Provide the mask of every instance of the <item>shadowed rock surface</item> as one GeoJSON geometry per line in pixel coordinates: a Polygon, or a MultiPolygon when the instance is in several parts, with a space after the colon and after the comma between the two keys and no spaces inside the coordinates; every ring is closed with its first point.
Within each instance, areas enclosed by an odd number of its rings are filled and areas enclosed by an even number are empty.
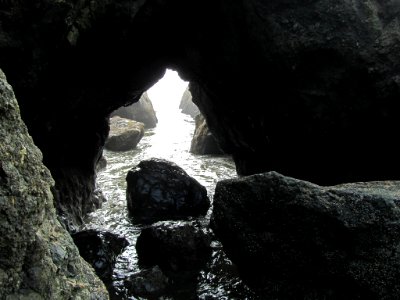
{"type": "Polygon", "coordinates": [[[7,82],[4,74],[0,69],[0,216],[0,299],[108,299],[108,295],[103,284],[95,274],[93,270],[81,257],[70,236],[57,219],[52,196],[50,189],[54,182],[49,171],[42,163],[42,154],[34,144],[25,125],[20,117],[18,104],[11,87],[7,82]]]}
{"type": "Polygon", "coordinates": [[[132,217],[134,222],[145,223],[150,223],[162,220],[167,220],[186,219],[187,217],[205,215],[210,205],[210,201],[207,195],[206,188],[193,178],[188,175],[182,168],[171,162],[160,159],[152,159],[142,161],[134,168],[129,171],[127,175],[127,203],[129,212],[132,217]]]}
{"type": "Polygon", "coordinates": [[[55,179],[54,193],[59,213],[77,222],[99,203],[94,196],[95,167],[108,133],[107,116],[117,108],[138,101],[141,95],[161,77],[166,67],[177,69],[184,80],[189,82],[193,100],[206,118],[210,129],[226,153],[233,153],[239,174],[252,174],[271,170],[322,184],[398,178],[400,171],[400,146],[395,138],[400,127],[400,83],[399,2],[395,1],[361,0],[333,2],[329,0],[307,1],[252,0],[158,1],[145,0],[127,1],[20,0],[16,1],[2,1],[0,5],[0,65],[7,74],[18,96],[22,114],[32,136],[44,155],[44,162],[55,179]]]}
{"type": "Polygon", "coordinates": [[[109,232],[105,232],[94,230],[85,230],[72,234],[73,241],[78,247],[80,255],[93,267],[97,274],[105,283],[109,283],[111,280],[113,270],[117,257],[123,250],[123,249],[129,245],[128,241],[124,238],[109,232]]]}
{"type": "Polygon", "coordinates": [[[110,130],[109,135],[106,141],[104,146],[107,150],[114,151],[126,151],[134,149],[140,141],[144,134],[144,125],[145,124],[116,116],[111,118],[110,119],[110,130]]]}
{"type": "Polygon", "coordinates": [[[197,106],[193,103],[192,98],[192,96],[189,90],[189,87],[187,87],[184,92],[182,96],[181,101],[179,107],[180,108],[182,113],[190,115],[192,118],[196,118],[196,116],[200,114],[200,112],[197,106]]]}
{"type": "Polygon", "coordinates": [[[139,259],[139,264],[146,266],[152,266],[157,265],[170,277],[183,279],[186,277],[196,276],[202,266],[204,267],[211,254],[211,249],[210,245],[211,241],[210,233],[205,230],[201,225],[195,222],[171,221],[159,222],[147,228],[143,229],[137,240],[136,249],[139,259]]]}
{"type": "Polygon", "coordinates": [[[151,299],[159,297],[165,294],[169,284],[169,279],[166,277],[158,266],[155,266],[150,268],[144,269],[130,276],[126,279],[124,283],[127,288],[132,295],[136,296],[143,297],[151,299]]]}
{"type": "Polygon", "coordinates": [[[140,97],[139,101],[132,104],[128,106],[121,107],[112,113],[110,117],[116,116],[137,121],[143,123],[145,126],[145,128],[152,128],[156,127],[158,121],[151,100],[146,92],[140,97]]]}
{"type": "Polygon", "coordinates": [[[217,184],[213,206],[212,227],[216,235],[221,241],[227,254],[238,267],[244,279],[254,287],[262,289],[270,299],[396,299],[400,291],[399,279],[400,271],[400,182],[374,182],[356,183],[327,187],[323,187],[281,175],[275,172],[270,172],[242,178],[222,181],[217,184]]]}
{"type": "Polygon", "coordinates": [[[195,131],[191,143],[190,152],[196,154],[223,154],[223,152],[219,146],[218,143],[212,133],[210,132],[205,119],[200,113],[195,118],[195,131]]]}

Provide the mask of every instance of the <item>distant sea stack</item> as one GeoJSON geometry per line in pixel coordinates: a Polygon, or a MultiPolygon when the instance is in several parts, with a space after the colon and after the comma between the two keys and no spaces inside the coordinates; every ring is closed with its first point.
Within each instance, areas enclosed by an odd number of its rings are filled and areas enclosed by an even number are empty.
{"type": "Polygon", "coordinates": [[[224,153],[220,147],[217,141],[213,135],[210,131],[208,127],[205,119],[202,114],[198,114],[195,118],[195,131],[191,143],[190,152],[196,154],[222,154],[224,153]]]}
{"type": "Polygon", "coordinates": [[[138,102],[136,102],[128,106],[123,106],[114,111],[111,115],[111,117],[116,116],[137,121],[143,123],[145,126],[145,128],[152,128],[156,127],[158,121],[151,100],[145,91],[140,98],[138,102]]]}
{"type": "Polygon", "coordinates": [[[192,96],[189,90],[189,87],[187,87],[184,92],[182,97],[181,100],[179,107],[180,108],[182,113],[190,115],[193,118],[195,118],[200,112],[197,106],[193,103],[192,98],[192,96]]]}

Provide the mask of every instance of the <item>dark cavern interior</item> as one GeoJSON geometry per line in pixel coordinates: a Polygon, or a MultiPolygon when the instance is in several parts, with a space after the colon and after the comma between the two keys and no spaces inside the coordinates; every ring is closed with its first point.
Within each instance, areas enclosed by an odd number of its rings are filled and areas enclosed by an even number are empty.
{"type": "MultiPolygon", "coordinates": [[[[82,259],[71,235],[76,234],[86,215],[102,206],[103,196],[96,188],[96,168],[110,130],[109,119],[112,111],[135,102],[171,68],[189,83],[190,93],[223,152],[233,156],[238,178],[218,182],[213,199],[210,227],[248,286],[255,291],[254,299],[398,299],[400,295],[400,205],[400,147],[396,138],[400,124],[400,2],[396,0],[309,1],[279,0],[188,0],[0,0],[0,227],[0,299],[110,299],[107,289],[91,267],[82,259]]],[[[184,237],[188,229],[181,227],[176,231],[184,237]]],[[[154,232],[140,238],[151,240],[154,232]]]]}

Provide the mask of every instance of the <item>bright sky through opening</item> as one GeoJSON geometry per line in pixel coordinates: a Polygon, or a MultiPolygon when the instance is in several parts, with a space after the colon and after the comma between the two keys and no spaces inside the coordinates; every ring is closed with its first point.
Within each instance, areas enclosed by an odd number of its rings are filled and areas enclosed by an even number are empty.
{"type": "Polygon", "coordinates": [[[176,109],[178,108],[184,91],[188,85],[188,82],[182,80],[179,76],[177,72],[169,69],[167,69],[163,78],[162,78],[154,85],[150,88],[147,92],[153,104],[155,110],[158,112],[161,110],[165,110],[176,109]]]}

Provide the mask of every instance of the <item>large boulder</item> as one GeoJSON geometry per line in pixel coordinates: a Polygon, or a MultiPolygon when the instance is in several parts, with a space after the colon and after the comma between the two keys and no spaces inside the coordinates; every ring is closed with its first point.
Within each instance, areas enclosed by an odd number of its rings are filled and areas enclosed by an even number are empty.
{"type": "Polygon", "coordinates": [[[207,125],[207,122],[202,114],[198,114],[195,118],[195,129],[191,143],[190,152],[196,154],[224,154],[214,136],[210,131],[207,125]]]}
{"type": "Polygon", "coordinates": [[[328,187],[323,187],[281,175],[275,171],[242,178],[222,181],[218,183],[215,191],[212,224],[215,234],[221,241],[227,254],[238,267],[244,279],[251,285],[263,289],[269,299],[396,299],[400,292],[400,199],[400,182],[374,182],[354,183],[328,187]]]}
{"type": "Polygon", "coordinates": [[[49,171],[42,163],[42,154],[34,144],[25,125],[20,117],[20,111],[11,86],[7,82],[4,74],[0,69],[0,216],[0,299],[108,299],[108,295],[102,282],[94,273],[92,268],[82,259],[70,236],[58,221],[53,203],[53,197],[50,189],[54,182],[49,171]]]}
{"type": "Polygon", "coordinates": [[[117,256],[129,245],[128,241],[122,237],[106,231],[99,231],[91,229],[78,232],[72,234],[72,237],[79,250],[80,255],[93,267],[97,275],[106,283],[110,283],[117,256]]]}
{"type": "Polygon", "coordinates": [[[179,107],[180,108],[182,113],[189,115],[193,118],[197,118],[195,117],[200,114],[199,108],[194,104],[192,100],[192,96],[189,90],[189,87],[187,87],[184,92],[182,96],[181,101],[179,107]]]}
{"type": "Polygon", "coordinates": [[[127,106],[123,106],[114,111],[110,116],[118,116],[124,118],[134,120],[143,123],[146,128],[151,128],[156,127],[158,121],[151,100],[146,92],[140,97],[139,101],[127,106]]]}
{"type": "Polygon", "coordinates": [[[144,134],[144,125],[145,124],[116,116],[111,118],[110,119],[110,132],[104,146],[107,150],[116,151],[126,151],[134,149],[140,141],[144,134]]]}
{"type": "Polygon", "coordinates": [[[177,221],[162,221],[143,229],[137,240],[136,249],[140,264],[147,267],[157,265],[169,276],[176,277],[190,277],[193,275],[197,275],[199,270],[204,267],[211,254],[211,238],[210,233],[197,222],[177,221]]]}
{"type": "Polygon", "coordinates": [[[142,161],[134,168],[129,171],[126,178],[127,182],[127,201],[128,209],[135,222],[148,223],[155,222],[161,220],[184,219],[190,216],[197,216],[206,214],[210,204],[206,189],[198,181],[191,177],[181,168],[175,164],[161,159],[152,159],[142,161]]]}

